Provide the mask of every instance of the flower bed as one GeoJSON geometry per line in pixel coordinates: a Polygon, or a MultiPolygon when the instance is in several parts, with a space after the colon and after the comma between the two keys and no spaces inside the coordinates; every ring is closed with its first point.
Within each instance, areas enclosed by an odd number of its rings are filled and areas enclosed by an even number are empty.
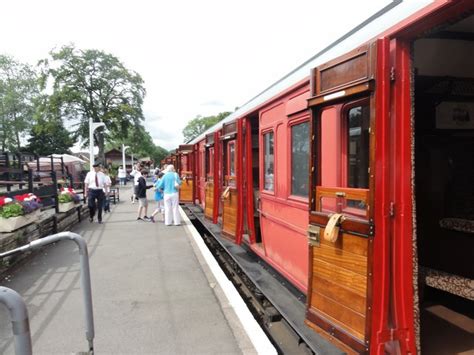
{"type": "Polygon", "coordinates": [[[35,222],[38,218],[41,206],[39,198],[30,192],[29,194],[18,195],[13,198],[7,197],[0,197],[0,232],[10,232],[30,223],[35,222]]]}
{"type": "Polygon", "coordinates": [[[75,207],[80,202],[80,198],[77,194],[74,189],[70,188],[61,188],[60,193],[58,197],[58,212],[63,213],[68,211],[75,207]]]}

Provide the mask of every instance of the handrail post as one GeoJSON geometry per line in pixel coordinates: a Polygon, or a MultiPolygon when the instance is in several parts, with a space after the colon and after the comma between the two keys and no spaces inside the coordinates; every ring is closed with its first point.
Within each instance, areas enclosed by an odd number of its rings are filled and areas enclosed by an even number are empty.
{"type": "Polygon", "coordinates": [[[0,286],[0,303],[4,304],[8,308],[10,315],[14,337],[14,343],[15,353],[18,355],[32,355],[32,348],[29,323],[28,316],[28,312],[24,301],[20,295],[15,291],[6,287],[0,286]]]}
{"type": "Polygon", "coordinates": [[[19,253],[37,249],[43,246],[62,240],[68,239],[74,241],[78,247],[80,259],[81,279],[81,284],[83,292],[83,296],[85,315],[86,339],[88,340],[89,350],[93,354],[93,341],[95,334],[94,327],[93,310],[91,284],[88,251],[87,245],[84,239],[78,234],[66,231],[35,240],[26,245],[0,254],[0,258],[10,256],[19,253]]]}

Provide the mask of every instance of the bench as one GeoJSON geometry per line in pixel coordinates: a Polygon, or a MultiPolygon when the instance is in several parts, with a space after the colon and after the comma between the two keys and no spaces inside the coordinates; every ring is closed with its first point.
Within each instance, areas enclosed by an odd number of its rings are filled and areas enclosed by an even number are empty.
{"type": "Polygon", "coordinates": [[[474,300],[474,280],[464,277],[433,269],[426,267],[421,267],[420,270],[424,284],[430,287],[444,291],[469,300],[474,300]]]}
{"type": "Polygon", "coordinates": [[[113,187],[115,188],[111,188],[109,194],[109,198],[111,199],[114,204],[116,204],[117,200],[119,203],[120,199],[119,192],[119,187],[113,187]]]}

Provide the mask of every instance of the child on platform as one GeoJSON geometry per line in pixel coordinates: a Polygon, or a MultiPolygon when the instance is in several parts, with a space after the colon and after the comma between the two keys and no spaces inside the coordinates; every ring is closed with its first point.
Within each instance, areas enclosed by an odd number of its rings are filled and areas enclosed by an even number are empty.
{"type": "Polygon", "coordinates": [[[152,214],[151,216],[151,220],[154,224],[155,221],[154,216],[159,213],[161,213],[161,217],[160,221],[164,221],[164,208],[163,191],[159,189],[158,190],[158,185],[160,182],[163,175],[163,173],[159,172],[159,170],[158,169],[156,176],[157,176],[156,180],[154,184],[155,196],[155,201],[157,202],[157,206],[155,210],[152,214]]]}

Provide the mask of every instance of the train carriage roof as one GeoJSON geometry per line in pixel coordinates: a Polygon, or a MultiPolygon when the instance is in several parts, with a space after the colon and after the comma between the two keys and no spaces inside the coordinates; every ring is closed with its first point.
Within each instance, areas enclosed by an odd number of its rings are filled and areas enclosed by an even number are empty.
{"type": "Polygon", "coordinates": [[[263,104],[285,90],[305,79],[310,76],[310,70],[352,50],[376,37],[423,8],[435,2],[432,0],[394,0],[375,14],[319,52],[285,76],[244,104],[237,110],[192,140],[187,144],[194,144],[205,138],[206,134],[213,132],[221,128],[222,124],[244,116],[257,107],[263,104]]]}

